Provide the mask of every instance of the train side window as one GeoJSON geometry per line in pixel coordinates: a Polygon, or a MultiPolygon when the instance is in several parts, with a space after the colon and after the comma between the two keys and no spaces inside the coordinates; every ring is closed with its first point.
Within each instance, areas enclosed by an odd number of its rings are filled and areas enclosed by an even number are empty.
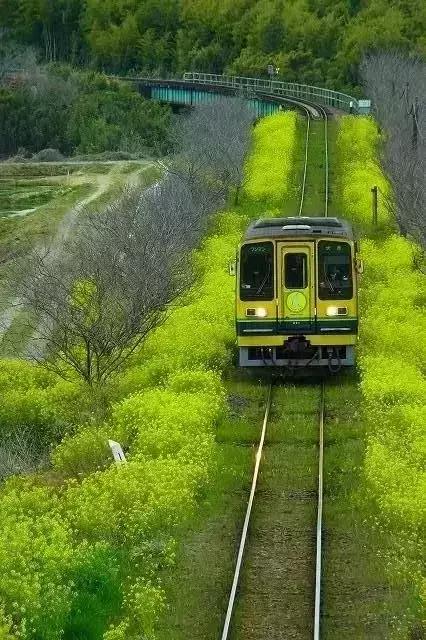
{"type": "Polygon", "coordinates": [[[318,244],[318,294],[320,299],[325,300],[347,300],[353,298],[352,264],[351,253],[351,248],[349,244],[344,242],[320,241],[318,244]]]}
{"type": "Polygon", "coordinates": [[[304,253],[286,253],[284,261],[284,281],[286,289],[305,289],[307,286],[307,255],[304,253]]]}
{"type": "Polygon", "coordinates": [[[240,297],[242,301],[253,300],[272,300],[274,297],[274,251],[272,242],[262,242],[243,245],[241,249],[240,274],[240,297]]]}

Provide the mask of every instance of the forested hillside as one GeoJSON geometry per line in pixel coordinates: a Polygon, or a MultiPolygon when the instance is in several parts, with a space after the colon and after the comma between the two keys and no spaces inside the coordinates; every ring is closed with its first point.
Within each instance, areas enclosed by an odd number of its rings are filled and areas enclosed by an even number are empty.
{"type": "Polygon", "coordinates": [[[2,73],[2,64],[0,63],[0,154],[9,155],[18,154],[17,160],[21,161],[33,153],[48,148],[56,151],[43,159],[58,160],[58,152],[65,154],[89,154],[107,152],[149,153],[164,152],[167,144],[167,134],[170,118],[170,108],[144,99],[132,86],[109,79],[105,75],[89,71],[72,69],[69,65],[54,64],[39,66],[28,52],[15,51],[15,55],[10,54],[2,60],[4,71],[14,65],[20,65],[23,71],[11,80],[10,74],[2,73]]]}
{"type": "Polygon", "coordinates": [[[143,0],[5,0],[0,0],[0,22],[7,37],[38,50],[43,61],[63,60],[75,64],[89,64],[98,69],[123,73],[175,74],[187,70],[255,75],[264,74],[268,63],[272,62],[279,67],[279,76],[288,80],[296,80],[344,89],[352,88],[358,84],[357,66],[364,52],[371,50],[395,48],[422,55],[426,52],[426,38],[423,27],[426,21],[426,4],[420,0],[270,0],[143,0]]]}

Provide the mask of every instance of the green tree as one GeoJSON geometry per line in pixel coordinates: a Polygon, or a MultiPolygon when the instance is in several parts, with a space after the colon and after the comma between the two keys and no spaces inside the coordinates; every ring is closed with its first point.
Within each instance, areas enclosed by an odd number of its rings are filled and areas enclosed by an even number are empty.
{"type": "Polygon", "coordinates": [[[169,123],[169,110],[161,105],[147,101],[140,96],[128,86],[114,85],[103,91],[95,91],[81,95],[71,109],[68,127],[68,134],[73,147],[84,153],[92,153],[107,150],[119,150],[123,140],[138,139],[140,146],[161,148],[167,137],[167,131],[169,123]]]}
{"type": "Polygon", "coordinates": [[[284,79],[313,83],[353,91],[358,83],[358,64],[364,53],[373,49],[402,48],[414,54],[426,55],[426,4],[420,0],[340,0],[199,0],[71,0],[0,0],[0,22],[17,41],[37,47],[43,60],[62,60],[90,63],[93,67],[117,74],[139,73],[157,75],[174,74],[189,70],[263,75],[265,67],[271,59],[279,68],[284,79]]]}

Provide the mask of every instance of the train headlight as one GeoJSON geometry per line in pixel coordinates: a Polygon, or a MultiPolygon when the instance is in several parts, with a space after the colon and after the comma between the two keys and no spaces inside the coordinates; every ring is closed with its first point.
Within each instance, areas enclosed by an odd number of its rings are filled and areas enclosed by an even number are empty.
{"type": "Polygon", "coordinates": [[[334,306],[329,306],[328,308],[327,306],[326,312],[327,316],[337,316],[338,314],[338,307],[334,306]]]}
{"type": "Polygon", "coordinates": [[[261,318],[265,318],[267,315],[267,310],[264,308],[257,308],[255,311],[255,316],[261,318]]]}

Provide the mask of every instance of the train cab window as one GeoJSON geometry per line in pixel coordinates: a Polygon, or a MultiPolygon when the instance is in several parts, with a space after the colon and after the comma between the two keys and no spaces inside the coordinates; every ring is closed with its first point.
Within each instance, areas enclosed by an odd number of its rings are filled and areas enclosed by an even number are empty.
{"type": "Polygon", "coordinates": [[[307,286],[307,255],[304,253],[286,253],[284,260],[284,283],[286,289],[305,289],[307,286]]]}
{"type": "Polygon", "coordinates": [[[272,300],[274,296],[274,265],[273,260],[274,254],[273,245],[270,241],[243,245],[241,249],[240,276],[240,297],[242,301],[253,300],[272,300]]]}
{"type": "Polygon", "coordinates": [[[320,241],[318,244],[318,294],[320,299],[325,300],[336,300],[340,299],[345,300],[352,299],[353,293],[351,248],[349,244],[344,242],[320,241]]]}

